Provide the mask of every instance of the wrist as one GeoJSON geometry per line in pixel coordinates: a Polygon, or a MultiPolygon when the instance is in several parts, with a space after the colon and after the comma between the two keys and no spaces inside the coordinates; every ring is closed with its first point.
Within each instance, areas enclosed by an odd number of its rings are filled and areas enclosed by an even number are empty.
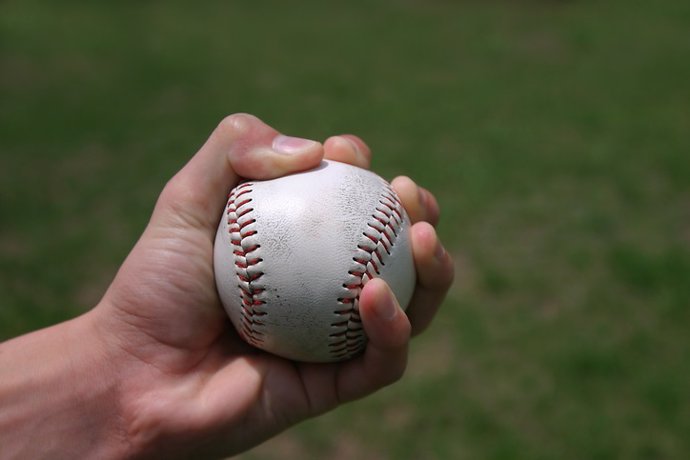
{"type": "Polygon", "coordinates": [[[127,439],[120,424],[120,387],[118,373],[112,369],[108,354],[93,325],[94,316],[89,313],[74,319],[0,344],[0,444],[10,457],[31,458],[113,458],[125,456],[128,452],[127,439]]]}

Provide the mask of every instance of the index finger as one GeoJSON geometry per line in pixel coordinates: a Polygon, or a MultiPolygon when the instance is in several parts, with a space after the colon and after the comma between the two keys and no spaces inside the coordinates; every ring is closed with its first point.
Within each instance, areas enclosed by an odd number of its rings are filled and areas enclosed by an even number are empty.
{"type": "Polygon", "coordinates": [[[229,191],[241,178],[258,179],[268,179],[314,167],[322,160],[323,152],[321,144],[315,141],[285,136],[254,116],[246,114],[234,114],[223,119],[203,146],[168,183],[161,194],[151,220],[152,226],[178,224],[191,225],[214,230],[229,191]]]}

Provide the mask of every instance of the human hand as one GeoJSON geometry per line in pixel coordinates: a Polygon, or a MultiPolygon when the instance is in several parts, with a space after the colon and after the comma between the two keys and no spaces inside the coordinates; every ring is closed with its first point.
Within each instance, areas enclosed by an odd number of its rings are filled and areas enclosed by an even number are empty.
{"type": "Polygon", "coordinates": [[[404,176],[391,181],[412,220],[411,239],[418,277],[416,291],[405,314],[383,280],[367,282],[360,295],[359,309],[369,341],[364,353],[352,360],[333,364],[309,364],[289,361],[252,348],[239,339],[220,304],[214,282],[212,258],[215,233],[228,192],[241,179],[268,179],[315,167],[324,157],[368,168],[372,157],[368,146],[354,135],[330,137],[324,144],[285,137],[253,116],[238,113],[223,120],[200,150],[163,189],[148,226],[119,271],[99,305],[84,317],[109,365],[109,375],[117,381],[118,435],[127,455],[172,457],[232,455],[247,449],[306,418],[316,416],[346,402],[363,397],[399,379],[405,369],[409,337],[427,328],[453,279],[453,264],[433,231],[440,212],[433,195],[404,176]]]}

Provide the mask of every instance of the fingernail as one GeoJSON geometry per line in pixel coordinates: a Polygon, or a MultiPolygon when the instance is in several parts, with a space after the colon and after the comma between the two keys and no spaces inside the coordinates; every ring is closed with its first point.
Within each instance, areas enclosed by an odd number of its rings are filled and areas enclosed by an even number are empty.
{"type": "Polygon", "coordinates": [[[377,311],[379,317],[386,321],[389,321],[393,319],[397,313],[398,307],[395,302],[393,295],[389,288],[386,288],[386,294],[382,297],[381,302],[377,311]]]}
{"type": "Polygon", "coordinates": [[[282,154],[292,155],[301,153],[313,147],[317,142],[312,140],[282,135],[279,135],[274,138],[272,145],[273,150],[282,154]]]}
{"type": "Polygon", "coordinates": [[[356,154],[360,154],[361,153],[358,145],[352,140],[347,137],[341,136],[339,138],[344,140],[352,149],[356,154]]]}

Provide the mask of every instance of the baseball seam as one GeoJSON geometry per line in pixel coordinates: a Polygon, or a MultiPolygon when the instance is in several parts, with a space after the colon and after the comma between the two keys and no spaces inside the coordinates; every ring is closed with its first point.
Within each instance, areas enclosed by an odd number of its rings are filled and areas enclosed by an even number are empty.
{"type": "Polygon", "coordinates": [[[249,194],[252,192],[253,183],[244,183],[232,190],[229,196],[226,208],[228,230],[233,248],[234,262],[241,302],[240,317],[241,324],[238,329],[243,338],[251,344],[258,345],[264,341],[262,329],[264,325],[263,318],[267,313],[264,306],[266,302],[263,298],[265,288],[260,281],[264,273],[261,268],[263,259],[254,254],[261,246],[256,241],[257,230],[255,228],[256,219],[251,215],[254,210],[251,204],[253,200],[249,194]]]}
{"type": "Polygon", "coordinates": [[[366,336],[364,332],[359,311],[359,296],[363,287],[369,280],[379,276],[391,253],[404,223],[404,208],[399,198],[390,185],[384,181],[385,188],[381,195],[377,205],[366,225],[366,229],[363,233],[355,255],[352,259],[353,265],[348,272],[347,280],[341,285],[347,290],[347,294],[337,299],[341,307],[334,312],[339,316],[338,320],[330,324],[334,330],[330,335],[329,352],[335,359],[344,359],[354,355],[362,349],[366,341],[366,336]]]}

